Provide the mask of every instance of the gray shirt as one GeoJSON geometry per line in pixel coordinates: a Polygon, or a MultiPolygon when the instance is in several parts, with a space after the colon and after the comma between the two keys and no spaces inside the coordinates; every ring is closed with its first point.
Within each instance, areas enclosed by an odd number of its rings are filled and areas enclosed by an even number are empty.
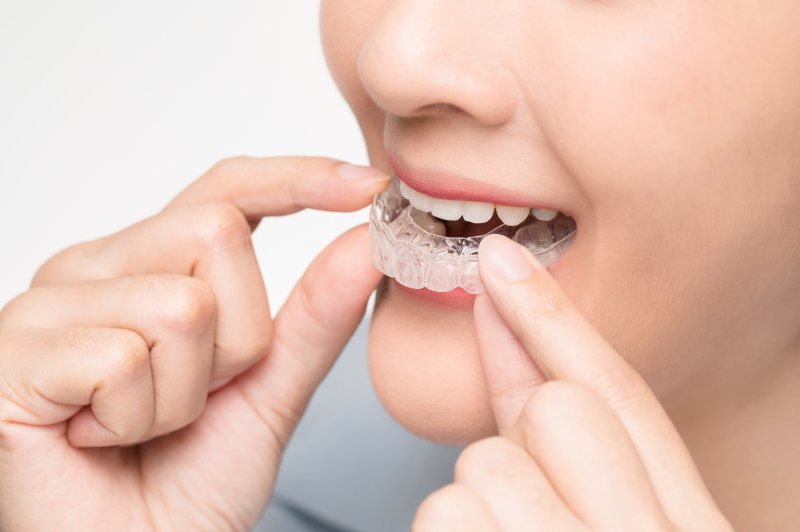
{"type": "Polygon", "coordinates": [[[367,319],[360,326],[339,359],[314,396],[285,453],[271,504],[254,530],[261,532],[311,532],[332,531],[389,532],[409,530],[417,507],[427,495],[452,481],[454,462],[461,448],[436,444],[410,434],[388,415],[377,400],[368,375],[366,355],[367,319]]]}

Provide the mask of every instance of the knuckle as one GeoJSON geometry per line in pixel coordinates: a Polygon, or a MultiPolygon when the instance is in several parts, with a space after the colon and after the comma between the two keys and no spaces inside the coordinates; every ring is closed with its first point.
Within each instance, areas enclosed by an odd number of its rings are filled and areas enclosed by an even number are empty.
{"type": "Polygon", "coordinates": [[[0,309],[0,330],[12,329],[23,325],[27,317],[35,316],[37,309],[41,309],[42,297],[45,289],[41,288],[33,288],[20,294],[15,297],[0,309]]]}
{"type": "Polygon", "coordinates": [[[608,407],[597,393],[583,384],[566,381],[549,381],[533,394],[524,407],[523,412],[522,425],[519,429],[526,448],[530,449],[537,448],[546,454],[563,452],[564,445],[578,437],[590,436],[596,446],[611,448],[618,446],[619,434],[614,426],[608,424],[610,413],[608,407]]]}
{"type": "Polygon", "coordinates": [[[452,484],[439,489],[425,498],[417,510],[414,520],[412,530],[414,532],[422,532],[446,530],[448,523],[452,521],[453,515],[459,511],[459,506],[462,499],[460,495],[460,491],[457,485],[452,484]]]}
{"type": "Polygon", "coordinates": [[[215,320],[217,308],[215,295],[209,286],[201,280],[195,278],[179,276],[167,276],[159,305],[163,320],[177,329],[195,329],[207,327],[215,320]]]}
{"type": "Polygon", "coordinates": [[[569,301],[561,291],[560,287],[555,283],[541,275],[535,274],[526,281],[532,284],[529,289],[515,291],[514,296],[520,298],[519,304],[515,306],[522,322],[533,320],[547,320],[565,313],[569,307],[569,301]]]}
{"type": "Polygon", "coordinates": [[[479,475],[492,474],[503,468],[508,454],[517,450],[511,448],[515,445],[509,440],[499,436],[493,436],[476,442],[466,447],[458,457],[455,464],[455,479],[467,479],[479,475]]]}
{"type": "MultiPolygon", "coordinates": [[[[131,377],[139,375],[149,367],[150,348],[142,337],[132,331],[116,331],[113,335],[105,339],[103,347],[104,357],[115,376],[120,377],[131,377]]],[[[84,345],[87,340],[87,335],[86,331],[78,329],[67,332],[64,341],[77,343],[73,345],[84,345]]]]}
{"type": "Polygon", "coordinates": [[[17,299],[21,296],[17,296],[0,308],[0,330],[8,329],[12,327],[14,322],[17,299]]]}
{"type": "Polygon", "coordinates": [[[226,176],[237,175],[252,161],[251,157],[239,155],[240,156],[233,156],[222,159],[212,165],[205,175],[216,178],[225,178],[226,176]]]}
{"type": "Polygon", "coordinates": [[[526,427],[533,430],[546,428],[551,425],[558,426],[563,420],[574,416],[575,412],[582,409],[577,405],[583,405],[590,401],[597,401],[596,397],[589,389],[582,385],[574,382],[554,380],[546,382],[539,386],[526,402],[523,408],[521,417],[526,427]]]}
{"type": "MultiPolygon", "coordinates": [[[[48,347],[55,349],[59,346],[65,346],[76,350],[84,348],[88,346],[97,346],[107,348],[99,338],[95,335],[90,335],[88,330],[80,327],[72,327],[63,329],[54,335],[47,335],[46,340],[48,347]]],[[[107,356],[113,360],[112,348],[107,356]]]]}
{"type": "Polygon", "coordinates": [[[51,283],[58,282],[61,276],[57,273],[59,269],[59,265],[65,262],[69,262],[70,257],[75,253],[71,247],[58,253],[47,260],[41,265],[35,273],[30,286],[39,286],[51,283]]]}
{"type": "Polygon", "coordinates": [[[644,380],[634,369],[627,365],[616,365],[598,373],[593,383],[593,388],[609,405],[613,410],[634,408],[644,399],[650,398],[652,392],[644,380]]]}
{"type": "Polygon", "coordinates": [[[525,403],[522,412],[522,416],[528,420],[535,421],[542,415],[551,410],[559,408],[561,403],[569,399],[576,394],[581,393],[578,388],[580,386],[567,381],[549,380],[538,386],[525,403]]]}
{"type": "MultiPolygon", "coordinates": [[[[285,158],[277,162],[287,168],[287,173],[297,176],[311,176],[323,174],[328,172],[332,173],[336,164],[341,162],[335,159],[327,157],[316,157],[303,156],[299,157],[291,157],[285,158]]],[[[300,187],[309,181],[305,179],[294,179],[288,184],[291,186],[300,187]]]]}
{"type": "Polygon", "coordinates": [[[215,248],[219,246],[242,245],[249,244],[251,239],[251,226],[242,211],[232,204],[223,202],[213,202],[196,206],[197,226],[197,235],[201,242],[210,247],[215,248]]]}
{"type": "Polygon", "coordinates": [[[71,283],[89,279],[98,279],[108,277],[110,273],[104,269],[105,263],[101,260],[96,260],[93,252],[96,248],[95,243],[104,241],[104,238],[94,242],[82,242],[71,246],[55,254],[44,262],[35,273],[31,283],[32,287],[71,283]]]}

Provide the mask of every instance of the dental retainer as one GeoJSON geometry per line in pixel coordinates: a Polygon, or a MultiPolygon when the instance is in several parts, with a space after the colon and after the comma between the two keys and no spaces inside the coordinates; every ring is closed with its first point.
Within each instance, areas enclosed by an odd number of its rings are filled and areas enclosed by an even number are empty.
{"type": "Polygon", "coordinates": [[[501,225],[482,235],[465,237],[443,236],[427,231],[417,224],[427,214],[412,207],[400,191],[398,177],[393,177],[388,188],[374,197],[371,208],[369,228],[372,258],[375,265],[381,272],[407,287],[417,289],[424,288],[436,292],[447,292],[459,288],[475,295],[484,291],[478,271],[478,249],[482,239],[493,234],[500,234],[512,239],[530,250],[544,267],[548,267],[560,258],[571,243],[576,233],[576,225],[572,218],[560,214],[551,225],[538,220],[524,222],[518,226],[501,225]]]}

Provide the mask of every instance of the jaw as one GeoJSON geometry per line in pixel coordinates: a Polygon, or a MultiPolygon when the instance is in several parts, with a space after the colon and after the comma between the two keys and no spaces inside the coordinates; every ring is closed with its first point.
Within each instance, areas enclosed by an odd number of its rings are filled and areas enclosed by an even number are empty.
{"type": "Polygon", "coordinates": [[[411,432],[428,439],[444,443],[463,444],[494,434],[496,430],[481,369],[471,310],[449,310],[444,313],[438,304],[424,305],[395,289],[390,282],[384,281],[379,289],[371,323],[369,339],[369,369],[377,395],[388,412],[401,424],[411,432]]]}

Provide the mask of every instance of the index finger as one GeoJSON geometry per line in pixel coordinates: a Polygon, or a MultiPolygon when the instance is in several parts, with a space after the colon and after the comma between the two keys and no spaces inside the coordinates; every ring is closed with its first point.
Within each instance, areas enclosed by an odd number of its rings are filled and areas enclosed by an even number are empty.
{"type": "Polygon", "coordinates": [[[33,285],[69,284],[82,281],[159,273],[169,273],[197,277],[210,285],[219,303],[213,388],[215,389],[263,356],[271,334],[270,310],[261,272],[257,261],[250,234],[262,217],[287,214],[307,207],[333,211],[355,210],[368,204],[371,197],[388,183],[389,176],[374,168],[354,166],[334,159],[321,157],[279,157],[265,158],[235,157],[218,163],[186,189],[161,213],[131,226],[113,235],[72,247],[51,258],[34,277],[33,285]]]}
{"type": "Polygon", "coordinates": [[[714,504],[680,436],[652,391],[643,379],[604,339],[599,333],[577,310],[557,283],[527,249],[503,237],[490,236],[482,241],[479,253],[479,269],[482,282],[488,295],[501,317],[547,377],[577,382],[594,391],[607,403],[623,424],[643,462],[667,514],[679,521],[697,519],[697,508],[715,508],[714,504]],[[705,500],[709,504],[697,504],[705,500]]]}
{"type": "Polygon", "coordinates": [[[373,167],[352,165],[335,159],[324,157],[292,156],[264,157],[260,158],[241,156],[220,161],[178,195],[166,208],[170,209],[175,206],[213,201],[230,203],[239,208],[252,224],[266,216],[279,216],[293,213],[306,208],[342,212],[354,211],[367,205],[374,194],[383,189],[388,183],[391,176],[373,167]]]}

